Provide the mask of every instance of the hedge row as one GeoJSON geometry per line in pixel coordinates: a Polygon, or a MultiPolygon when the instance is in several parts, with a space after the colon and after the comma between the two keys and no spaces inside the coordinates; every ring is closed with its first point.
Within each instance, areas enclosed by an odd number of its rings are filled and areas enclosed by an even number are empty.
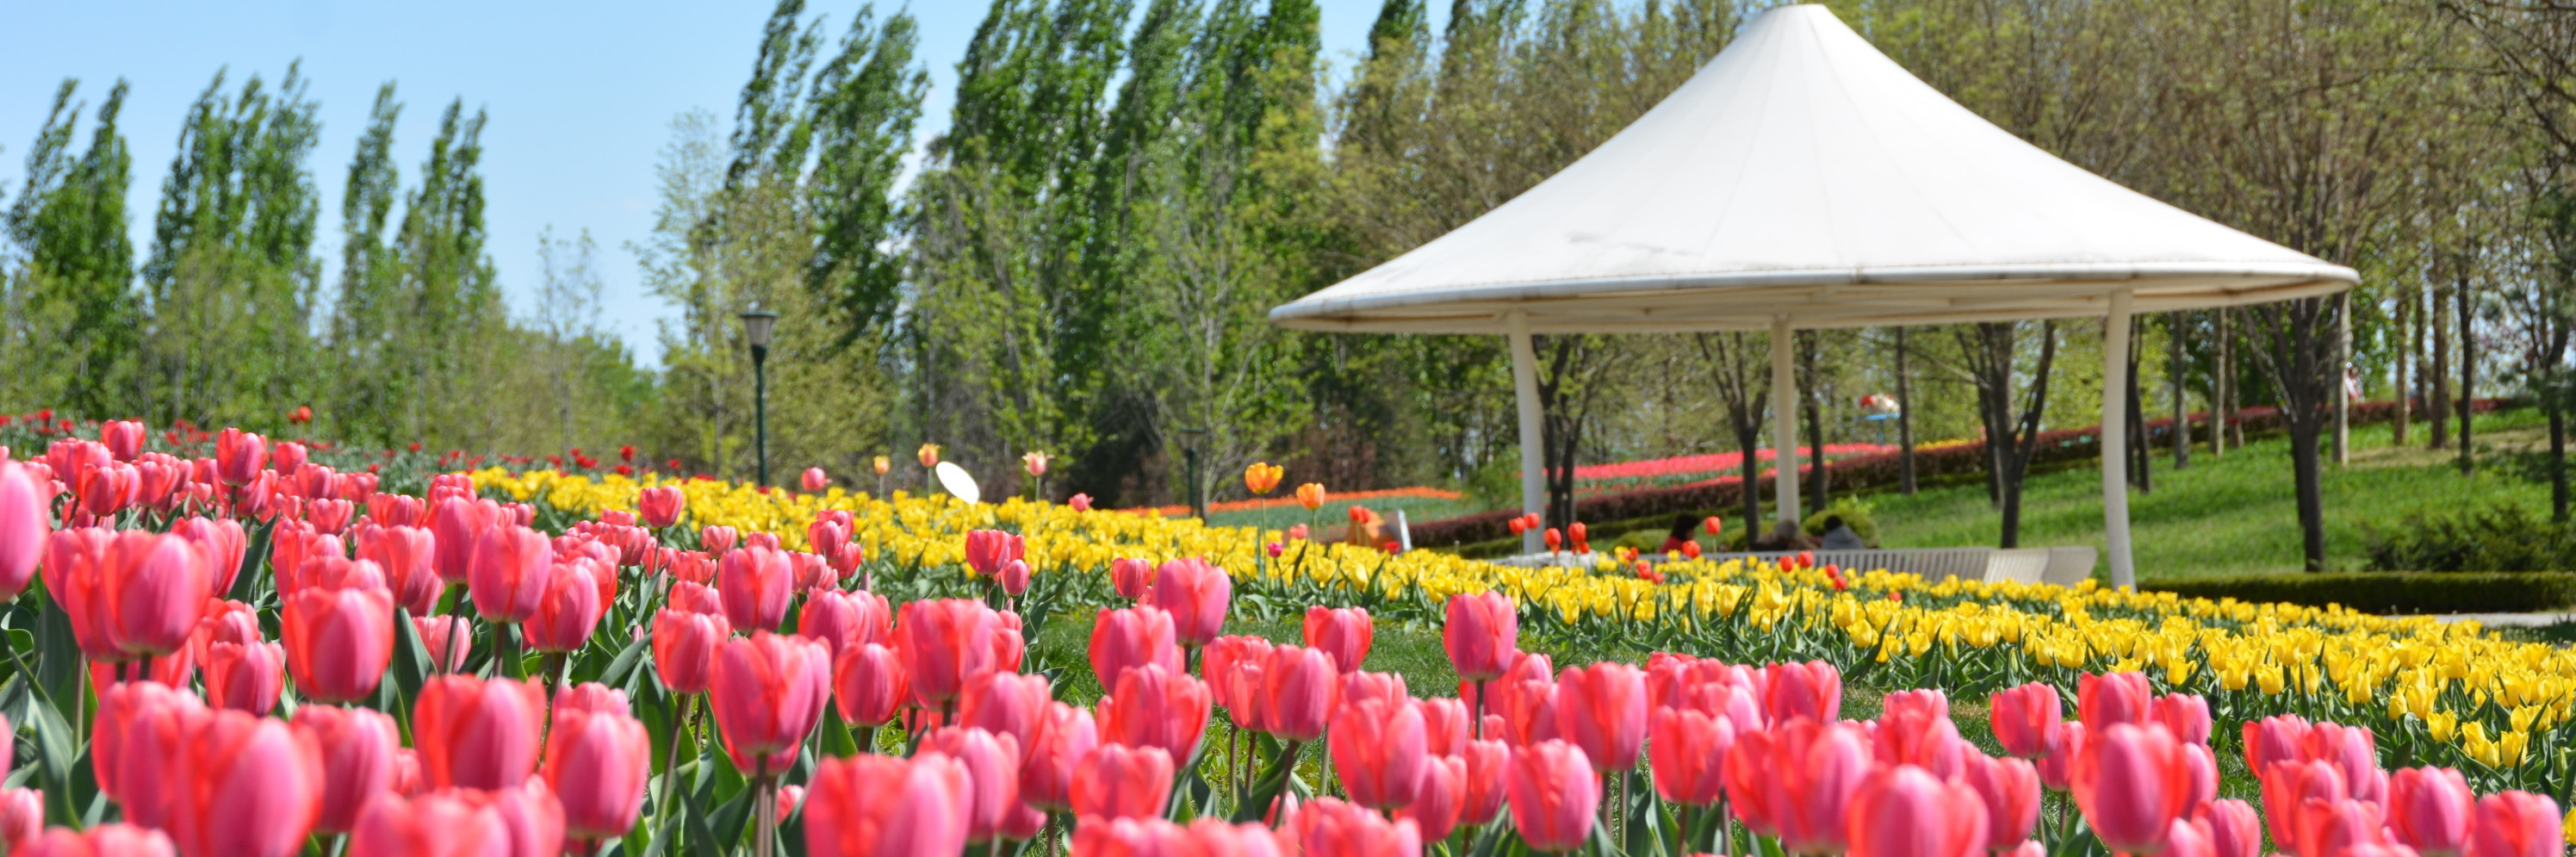
{"type": "Polygon", "coordinates": [[[2142,589],[2210,599],[2232,598],[2245,602],[2283,602],[2319,607],[2335,604],[2370,613],[2460,613],[2545,611],[2576,606],[2576,572],[2343,572],[2310,574],[2263,574],[2143,582],[2142,589]]]}
{"type": "MultiPolygon", "coordinates": [[[[1729,476],[1681,486],[1641,489],[1578,499],[1575,517],[1583,521],[1608,521],[1669,516],[1679,513],[1724,513],[1741,507],[1742,476],[1729,476]]],[[[1510,538],[1509,521],[1520,514],[1514,510],[1495,511],[1411,524],[1411,540],[1415,547],[1449,547],[1510,538]]],[[[1900,482],[1901,456],[1896,452],[1847,457],[1826,464],[1835,491],[1892,487],[1900,482]]],[[[1970,440],[1917,448],[1914,465],[1919,479],[1983,473],[1982,441],[1970,440]]],[[[2040,433],[2031,463],[2035,468],[2065,462],[2098,460],[2099,426],[2040,433]]],[[[2242,408],[2235,421],[2248,435],[2282,431],[2286,426],[2278,407],[2242,408]]],[[[2355,403],[2350,418],[2357,424],[2390,420],[2396,412],[2395,400],[2355,403]]],[[[2173,419],[2147,420],[2146,433],[2160,443],[2171,443],[2173,419]]],[[[2190,415],[2187,425],[2195,439],[2206,439],[2206,411],[2190,415]]],[[[2473,406],[2481,413],[2503,408],[2510,400],[2478,399],[2473,406]]],[[[1766,476],[1758,483],[1768,497],[1772,479],[1766,476]]],[[[1799,472],[1806,475],[1815,464],[1801,464],[1799,472]]]]}

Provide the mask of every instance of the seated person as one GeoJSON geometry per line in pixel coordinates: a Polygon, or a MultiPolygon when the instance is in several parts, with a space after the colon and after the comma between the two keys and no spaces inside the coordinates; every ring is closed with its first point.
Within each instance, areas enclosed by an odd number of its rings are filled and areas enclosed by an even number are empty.
{"type": "Polygon", "coordinates": [[[1845,520],[1838,515],[1827,516],[1823,523],[1825,529],[1820,542],[1820,548],[1827,550],[1861,550],[1869,548],[1866,542],[1857,532],[1850,528],[1845,520]]]}
{"type": "Polygon", "coordinates": [[[1677,516],[1673,525],[1658,551],[1662,553],[1681,552],[1694,537],[1693,530],[1700,526],[1700,519],[1686,513],[1677,516]]]}
{"type": "Polygon", "coordinates": [[[1776,522],[1772,530],[1751,540],[1750,549],[1757,552],[1786,552],[1815,549],[1818,543],[1804,535],[1796,523],[1784,520],[1776,522]]]}

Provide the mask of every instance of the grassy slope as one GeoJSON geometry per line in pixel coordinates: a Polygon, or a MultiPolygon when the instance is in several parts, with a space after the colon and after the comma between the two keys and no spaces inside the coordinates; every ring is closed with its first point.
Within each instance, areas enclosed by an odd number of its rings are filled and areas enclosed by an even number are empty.
{"type": "MultiPolygon", "coordinates": [[[[2302,556],[2287,440],[2274,437],[2211,460],[2205,446],[2195,449],[2189,470],[2171,470],[2169,452],[2159,457],[2152,494],[2132,494],[2130,503],[2137,568],[2141,579],[2300,570],[2302,556]]],[[[2328,563],[2347,568],[2359,565],[2359,533],[2366,522],[2391,520],[2416,508],[2453,506],[2499,495],[2546,510],[2548,485],[2500,472],[2491,459],[2471,478],[2458,475],[2455,453],[2424,451],[2421,425],[2406,449],[2391,448],[2388,425],[2355,428],[2353,463],[2344,469],[2328,465],[2324,477],[2328,563]]],[[[1994,543],[2001,516],[1988,506],[1982,482],[1924,490],[1909,498],[1890,491],[1867,494],[1888,547],[1974,546],[1994,543]]],[[[2026,489],[2021,542],[2025,545],[2103,544],[2099,471],[2089,466],[2034,476],[2026,489]]],[[[2480,417],[2475,438],[2482,450],[2527,448],[2545,442],[2545,423],[2535,411],[2518,411],[2480,417]]]]}

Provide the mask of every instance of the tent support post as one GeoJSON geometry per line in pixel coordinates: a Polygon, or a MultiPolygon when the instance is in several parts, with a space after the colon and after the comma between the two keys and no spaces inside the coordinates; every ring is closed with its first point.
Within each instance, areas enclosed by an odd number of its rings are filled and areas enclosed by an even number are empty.
{"type": "MultiPolygon", "coordinates": [[[[1511,355],[1522,459],[1522,512],[1545,512],[1546,501],[1544,474],[1543,425],[1536,370],[1536,356],[1526,313],[1515,309],[1508,314],[1508,342],[1511,355]]],[[[1543,528],[1533,527],[1522,533],[1522,553],[1536,553],[1541,549],[1543,528]]]]}
{"type": "Polygon", "coordinates": [[[2127,383],[2127,360],[2132,318],[2132,291],[2124,289],[2110,294],[2104,338],[2103,412],[2100,433],[2101,466],[2108,562],[2112,584],[2119,589],[2133,589],[2135,583],[2130,540],[2126,475],[2127,383]]]}
{"type": "MultiPolygon", "coordinates": [[[[1772,379],[1773,440],[1776,453],[1774,482],[1778,520],[1796,526],[1802,523],[1799,494],[1800,482],[1797,443],[1796,381],[1792,363],[1793,332],[1787,314],[1774,316],[1770,340],[1772,379]]],[[[1748,538],[1760,537],[1762,533],[1748,533],[1748,538]]]]}

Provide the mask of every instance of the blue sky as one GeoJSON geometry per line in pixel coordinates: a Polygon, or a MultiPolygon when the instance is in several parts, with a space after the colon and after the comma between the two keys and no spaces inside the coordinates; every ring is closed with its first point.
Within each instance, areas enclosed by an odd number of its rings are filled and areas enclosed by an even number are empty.
{"type": "MultiPolygon", "coordinates": [[[[675,116],[701,107],[729,119],[771,2],[499,2],[468,0],[431,4],[267,0],[227,3],[0,0],[8,45],[0,58],[0,205],[22,189],[26,152],[63,77],[78,77],[92,110],[119,76],[133,85],[120,122],[135,158],[134,233],[139,253],[149,242],[150,219],[186,107],[219,68],[229,67],[228,89],[255,72],[274,83],[298,57],[320,107],[324,133],[312,163],[323,198],[322,254],[329,266],[337,259],[338,205],[347,165],[378,85],[394,79],[406,104],[396,136],[405,185],[412,181],[441,110],[457,96],[491,114],[484,134],[490,251],[517,308],[535,284],[537,236],[549,226],[566,237],[587,229],[601,246],[608,304],[603,321],[648,364],[658,363],[655,323],[667,309],[641,291],[629,244],[645,240],[652,225],[655,161],[675,116]]],[[[988,5],[984,0],[912,0],[933,82],[924,138],[945,126],[958,60],[988,5]]],[[[1380,0],[1323,0],[1323,42],[1337,73],[1361,49],[1380,0]]],[[[835,38],[861,4],[855,0],[812,0],[835,38]]]]}

